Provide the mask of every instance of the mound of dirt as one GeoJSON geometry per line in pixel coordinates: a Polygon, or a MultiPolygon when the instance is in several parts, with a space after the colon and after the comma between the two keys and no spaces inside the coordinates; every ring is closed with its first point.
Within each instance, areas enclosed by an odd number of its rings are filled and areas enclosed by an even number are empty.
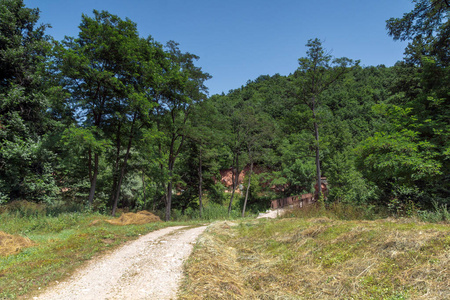
{"type": "Polygon", "coordinates": [[[110,220],[104,220],[107,222],[114,225],[129,225],[133,224],[137,225],[150,223],[157,222],[161,222],[161,219],[157,216],[149,212],[144,210],[136,213],[127,213],[123,214],[118,218],[110,220]]]}
{"type": "Polygon", "coordinates": [[[0,231],[0,256],[6,256],[19,253],[22,248],[33,246],[34,244],[30,239],[19,236],[11,235],[4,232],[0,231]]]}

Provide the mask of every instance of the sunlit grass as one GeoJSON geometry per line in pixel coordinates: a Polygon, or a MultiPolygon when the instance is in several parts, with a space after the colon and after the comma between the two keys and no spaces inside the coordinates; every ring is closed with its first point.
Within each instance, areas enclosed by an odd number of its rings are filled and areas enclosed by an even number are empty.
{"type": "Polygon", "coordinates": [[[85,262],[94,256],[102,253],[138,236],[160,228],[175,224],[161,222],[142,225],[115,226],[104,222],[98,222],[93,225],[93,220],[103,220],[109,218],[100,214],[88,213],[68,213],[53,217],[39,216],[28,216],[22,217],[16,214],[2,213],[0,217],[0,230],[9,234],[18,235],[30,238],[36,245],[23,249],[19,253],[0,258],[0,299],[9,298],[13,299],[25,294],[35,291],[67,276],[85,262]]]}
{"type": "Polygon", "coordinates": [[[332,217],[329,212],[326,217],[285,218],[273,220],[248,220],[241,222],[219,222],[211,226],[200,240],[186,266],[187,275],[180,295],[180,299],[450,299],[450,226],[445,224],[420,223],[412,219],[342,220],[332,217]]]}

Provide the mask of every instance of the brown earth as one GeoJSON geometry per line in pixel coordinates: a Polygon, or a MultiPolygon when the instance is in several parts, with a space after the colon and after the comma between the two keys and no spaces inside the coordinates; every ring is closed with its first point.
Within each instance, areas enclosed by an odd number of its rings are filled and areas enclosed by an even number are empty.
{"type": "MultiPolygon", "coordinates": [[[[232,168],[228,168],[230,169],[226,169],[220,170],[221,182],[224,186],[228,188],[232,187],[233,183],[232,178],[233,180],[233,175],[234,169],[232,168]]],[[[250,165],[247,165],[244,169],[240,171],[239,175],[238,184],[243,184],[244,180],[244,177],[249,173],[250,169],[250,165]]],[[[253,168],[253,173],[256,174],[260,174],[268,171],[264,168],[256,165],[253,168]]]]}

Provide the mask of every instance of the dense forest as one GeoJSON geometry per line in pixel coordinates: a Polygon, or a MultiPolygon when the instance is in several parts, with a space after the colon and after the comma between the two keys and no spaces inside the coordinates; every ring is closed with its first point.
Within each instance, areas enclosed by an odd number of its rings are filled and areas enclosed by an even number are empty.
{"type": "Polygon", "coordinates": [[[259,210],[269,208],[271,199],[311,192],[316,182],[326,176],[328,185],[327,203],[340,202],[369,207],[382,205],[396,213],[444,207],[450,203],[450,6],[446,0],[414,0],[415,8],[401,17],[386,20],[387,33],[395,40],[409,40],[403,61],[393,66],[360,66],[357,60],[331,57],[319,39],[307,40],[308,52],[298,60],[300,66],[289,75],[263,75],[226,94],[208,96],[206,82],[211,76],[196,65],[197,55],[182,52],[175,41],[163,45],[152,38],[139,36],[136,23],[101,10],[82,16],[78,36],[57,41],[46,34],[47,26],[39,23],[39,8],[26,8],[22,0],[0,0],[0,205],[22,200],[57,205],[82,207],[113,214],[120,208],[154,210],[170,220],[174,213],[200,214],[207,205],[222,205],[230,211],[259,210]],[[234,170],[231,187],[220,183],[220,170],[234,170]],[[245,180],[241,184],[237,175],[245,169],[245,180]]]}

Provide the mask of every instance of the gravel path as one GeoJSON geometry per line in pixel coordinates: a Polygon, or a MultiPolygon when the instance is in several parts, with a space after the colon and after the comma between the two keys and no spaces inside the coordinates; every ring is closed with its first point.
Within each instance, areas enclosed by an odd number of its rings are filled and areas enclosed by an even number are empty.
{"type": "Polygon", "coordinates": [[[205,230],[206,226],[194,228],[179,226],[165,228],[148,234],[132,242],[101,258],[94,260],[84,268],[78,271],[70,278],[64,282],[58,283],[34,299],[57,300],[68,299],[72,300],[107,299],[156,299],[160,300],[176,298],[177,289],[182,277],[182,266],[185,260],[190,254],[199,235],[205,230]]]}
{"type": "Polygon", "coordinates": [[[276,218],[286,212],[284,208],[280,208],[280,209],[269,210],[264,213],[260,213],[257,219],[262,218],[276,218]]]}

